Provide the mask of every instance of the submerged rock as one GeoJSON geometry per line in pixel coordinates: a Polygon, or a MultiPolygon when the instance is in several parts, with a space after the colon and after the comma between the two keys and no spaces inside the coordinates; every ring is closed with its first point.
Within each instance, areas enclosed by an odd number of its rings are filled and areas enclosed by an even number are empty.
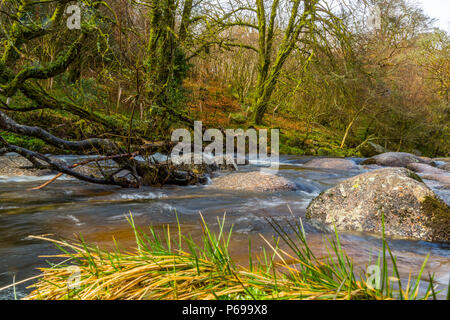
{"type": "Polygon", "coordinates": [[[314,159],[309,161],[304,165],[305,167],[314,168],[332,169],[341,170],[358,170],[359,168],[356,163],[350,160],[338,158],[323,158],[321,159],[314,159]]]}
{"type": "Polygon", "coordinates": [[[32,163],[20,156],[0,156],[0,176],[8,177],[19,176],[43,176],[51,174],[52,170],[45,169],[45,170],[34,169],[32,163]]]}
{"type": "Polygon", "coordinates": [[[213,183],[210,187],[218,189],[238,191],[261,192],[291,191],[295,189],[295,184],[285,178],[272,174],[256,171],[255,172],[241,173],[235,173],[213,179],[213,183]]]}
{"type": "Polygon", "coordinates": [[[402,167],[406,168],[408,164],[413,163],[421,163],[430,164],[430,165],[434,164],[433,162],[420,157],[409,153],[397,152],[387,152],[389,153],[384,153],[373,157],[366,160],[361,164],[366,165],[370,165],[374,164],[383,166],[396,167],[402,167]]]}
{"type": "Polygon", "coordinates": [[[400,168],[384,168],[360,175],[346,180],[318,196],[308,207],[306,217],[319,226],[323,226],[329,229],[335,226],[337,230],[367,232],[380,234],[382,230],[382,214],[384,214],[386,235],[419,240],[445,242],[450,242],[450,208],[429,189],[417,175],[408,169],[400,168]]]}
{"type": "MultiPolygon", "coordinates": [[[[50,175],[55,175],[59,172],[51,169],[38,169],[34,168],[32,163],[25,158],[21,156],[0,156],[0,176],[7,177],[40,177],[50,175]]],[[[86,165],[74,168],[73,170],[80,173],[88,176],[97,177],[101,177],[102,175],[100,170],[95,163],[91,163],[86,165]]],[[[67,165],[64,161],[52,156],[49,158],[56,162],[67,165]]],[[[108,171],[108,167],[103,167],[101,170],[108,171]]],[[[40,163],[45,166],[47,164],[39,160],[40,163]]]]}

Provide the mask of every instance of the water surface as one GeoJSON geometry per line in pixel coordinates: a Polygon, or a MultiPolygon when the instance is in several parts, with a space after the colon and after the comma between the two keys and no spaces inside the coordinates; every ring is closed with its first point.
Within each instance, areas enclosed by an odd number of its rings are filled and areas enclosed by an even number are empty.
{"type": "MultiPolygon", "coordinates": [[[[222,217],[226,211],[227,226],[233,225],[235,237],[231,249],[234,257],[243,264],[247,262],[248,248],[248,238],[252,239],[254,253],[258,253],[262,242],[260,234],[269,239],[275,234],[265,218],[274,217],[283,224],[284,219],[304,218],[306,209],[311,200],[321,192],[348,178],[367,171],[364,169],[349,171],[310,169],[302,165],[312,157],[282,156],[279,174],[297,184],[298,191],[265,194],[214,190],[208,186],[145,188],[138,190],[127,190],[116,187],[94,185],[67,178],[60,179],[43,190],[31,191],[26,190],[37,186],[52,177],[20,177],[10,178],[0,177],[0,287],[11,284],[14,276],[17,281],[39,274],[36,268],[48,266],[46,260],[38,256],[59,253],[51,243],[27,239],[29,235],[51,234],[57,237],[72,238],[81,233],[86,240],[97,243],[102,246],[109,246],[113,235],[124,247],[133,245],[133,235],[126,218],[131,211],[137,224],[144,229],[150,224],[161,230],[165,224],[175,225],[178,217],[185,233],[191,233],[194,238],[200,238],[201,232],[199,211],[212,227],[217,227],[217,217],[222,217]]],[[[402,275],[417,274],[426,256],[430,255],[427,271],[436,273],[436,279],[442,288],[448,284],[450,269],[450,245],[419,241],[390,240],[390,244],[397,258],[402,275]]],[[[364,234],[342,233],[343,247],[362,269],[381,249],[379,237],[364,234]]],[[[325,254],[324,235],[303,219],[309,243],[318,254],[325,254]]],[[[446,202],[450,204],[450,191],[431,181],[426,181],[446,202]]],[[[16,287],[17,298],[23,297],[28,291],[25,284],[16,287]]],[[[13,298],[13,290],[0,292],[0,299],[13,298]]],[[[257,164],[240,167],[241,171],[260,170],[257,164]]],[[[64,157],[67,162],[75,161],[75,157],[64,157]]]]}

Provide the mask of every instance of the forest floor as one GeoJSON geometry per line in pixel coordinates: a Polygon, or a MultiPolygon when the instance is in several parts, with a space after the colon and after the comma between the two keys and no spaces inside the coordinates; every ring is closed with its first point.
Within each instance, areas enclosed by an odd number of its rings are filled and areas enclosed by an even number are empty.
{"type": "MultiPolygon", "coordinates": [[[[268,113],[264,120],[265,125],[256,127],[256,129],[280,129],[280,154],[347,157],[361,155],[355,147],[358,143],[349,141],[346,147],[340,148],[343,133],[333,131],[316,123],[307,131],[307,124],[291,115],[280,113],[268,113]]],[[[203,83],[195,81],[185,81],[185,87],[187,95],[186,107],[189,118],[196,121],[202,121],[204,128],[231,129],[241,129],[255,128],[246,119],[247,111],[229,91],[216,83],[203,83]]],[[[58,137],[71,140],[78,140],[100,135],[102,134],[96,125],[75,117],[67,113],[51,110],[41,110],[31,112],[10,114],[16,121],[26,125],[42,127],[58,137]]],[[[60,152],[39,139],[20,136],[0,130],[0,134],[10,143],[35,151],[46,153],[56,153],[60,152]]],[[[131,113],[125,109],[121,111],[126,119],[131,113]]],[[[155,137],[160,140],[167,140],[169,137],[155,137]]],[[[140,115],[138,111],[135,116],[138,122],[140,115]]]]}

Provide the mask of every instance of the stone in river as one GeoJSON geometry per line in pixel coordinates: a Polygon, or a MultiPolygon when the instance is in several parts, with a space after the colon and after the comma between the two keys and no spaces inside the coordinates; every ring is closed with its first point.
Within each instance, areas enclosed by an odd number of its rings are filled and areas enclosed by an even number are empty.
{"type": "Polygon", "coordinates": [[[427,164],[434,165],[434,162],[418,156],[409,153],[399,152],[387,152],[389,153],[384,153],[373,157],[366,160],[361,164],[366,165],[370,165],[374,164],[382,166],[395,167],[402,167],[406,168],[408,164],[413,163],[423,163],[427,164]]]}
{"type": "Polygon", "coordinates": [[[437,168],[427,164],[421,163],[411,163],[407,165],[407,168],[415,172],[423,174],[444,174],[448,173],[444,170],[439,168],[437,168]]]}
{"type": "Polygon", "coordinates": [[[406,168],[384,168],[353,177],[324,192],[311,202],[307,210],[306,218],[318,226],[330,231],[334,225],[338,231],[353,231],[375,233],[380,235],[382,231],[382,217],[384,213],[386,235],[396,237],[429,241],[450,242],[450,208],[429,188],[423,182],[416,174],[406,168]]]}
{"type": "Polygon", "coordinates": [[[411,170],[416,172],[421,175],[423,179],[439,181],[442,184],[444,188],[450,188],[450,174],[448,171],[425,164],[417,163],[410,163],[407,167],[411,170]]]}
{"type": "Polygon", "coordinates": [[[284,178],[273,174],[256,171],[255,172],[241,173],[234,173],[213,179],[212,185],[209,187],[216,189],[238,191],[261,192],[267,192],[288,191],[295,190],[295,184],[284,178]]]}
{"type": "Polygon", "coordinates": [[[369,142],[361,146],[360,151],[363,157],[371,157],[380,154],[385,153],[387,150],[383,147],[380,145],[376,144],[372,142],[369,142]]]}
{"type": "Polygon", "coordinates": [[[338,158],[323,158],[319,159],[314,159],[309,161],[305,164],[304,165],[305,167],[314,168],[330,169],[341,170],[358,170],[359,168],[355,162],[350,160],[338,158]]]}

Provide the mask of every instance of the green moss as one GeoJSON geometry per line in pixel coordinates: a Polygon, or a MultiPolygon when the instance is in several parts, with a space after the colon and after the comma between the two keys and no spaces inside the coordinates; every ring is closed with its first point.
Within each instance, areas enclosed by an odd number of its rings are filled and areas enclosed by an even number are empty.
{"type": "Polygon", "coordinates": [[[287,146],[288,145],[281,144],[280,147],[280,151],[279,149],[280,154],[297,155],[306,155],[306,151],[300,148],[287,146]]]}
{"type": "Polygon", "coordinates": [[[247,118],[244,114],[240,113],[234,113],[230,114],[230,120],[232,123],[239,124],[245,124],[247,122],[247,118]]]}
{"type": "Polygon", "coordinates": [[[314,130],[307,135],[294,130],[283,130],[280,136],[280,152],[285,154],[306,155],[337,157],[353,157],[351,156],[361,157],[360,151],[353,148],[340,148],[341,139],[339,136],[325,130],[314,130]]]}
{"type": "Polygon", "coordinates": [[[334,156],[335,154],[332,149],[326,148],[320,148],[317,150],[317,154],[320,156],[334,156]]]}
{"type": "Polygon", "coordinates": [[[0,135],[9,143],[15,145],[34,151],[38,151],[39,152],[45,149],[46,145],[45,142],[39,139],[16,135],[17,134],[1,131],[0,130],[0,135]]]}
{"type": "Polygon", "coordinates": [[[324,156],[343,157],[347,157],[348,155],[348,150],[338,148],[332,149],[324,147],[323,148],[319,148],[317,152],[318,156],[324,156]]]}
{"type": "Polygon", "coordinates": [[[415,173],[411,171],[410,171],[408,175],[411,178],[419,182],[424,183],[424,182],[421,178],[420,176],[419,176],[415,173]]]}
{"type": "Polygon", "coordinates": [[[445,203],[441,200],[435,197],[426,197],[422,204],[422,208],[429,217],[428,227],[433,230],[433,241],[450,242],[450,207],[445,203]]]}

